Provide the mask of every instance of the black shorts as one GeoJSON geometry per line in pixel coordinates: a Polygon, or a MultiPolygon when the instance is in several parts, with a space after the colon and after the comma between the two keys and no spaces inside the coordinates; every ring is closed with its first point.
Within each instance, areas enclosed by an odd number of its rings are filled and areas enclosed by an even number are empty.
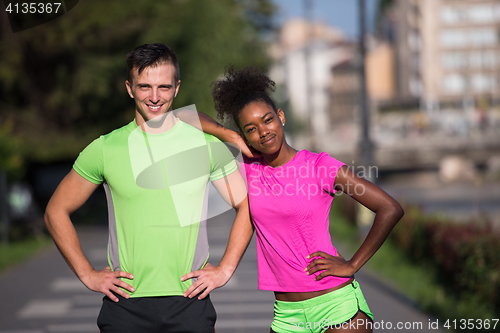
{"type": "Polygon", "coordinates": [[[103,298],[103,303],[97,320],[97,324],[100,329],[101,333],[174,333],[178,332],[191,333],[215,333],[214,327],[216,319],[216,312],[208,295],[204,300],[199,300],[195,297],[191,299],[180,296],[148,297],[132,298],[128,299],[118,296],[119,302],[111,301],[107,296],[103,298]]]}

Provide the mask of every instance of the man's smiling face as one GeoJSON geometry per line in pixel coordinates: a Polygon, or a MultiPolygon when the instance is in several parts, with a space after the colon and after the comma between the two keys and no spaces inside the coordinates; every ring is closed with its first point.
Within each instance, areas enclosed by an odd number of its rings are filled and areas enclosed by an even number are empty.
{"type": "Polygon", "coordinates": [[[172,103],[179,90],[180,81],[175,82],[175,69],[173,65],[169,63],[164,63],[153,66],[147,67],[139,74],[135,69],[131,82],[127,80],[126,85],[130,97],[135,100],[136,108],[136,122],[138,126],[154,118],[164,114],[172,110],[172,103]]]}

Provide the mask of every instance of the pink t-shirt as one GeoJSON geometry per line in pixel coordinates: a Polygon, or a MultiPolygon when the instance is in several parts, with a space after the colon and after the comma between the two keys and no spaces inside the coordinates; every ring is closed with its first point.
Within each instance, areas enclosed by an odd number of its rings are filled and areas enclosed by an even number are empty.
{"type": "Polygon", "coordinates": [[[329,212],[335,191],[333,188],[337,171],[345,164],[331,157],[326,153],[313,153],[306,150],[300,150],[295,157],[283,166],[274,168],[268,165],[263,158],[255,159],[244,158],[244,163],[241,164],[241,171],[247,181],[251,214],[256,229],[258,262],[259,289],[283,292],[310,292],[328,289],[346,282],[349,278],[328,276],[318,281],[313,280],[321,271],[308,276],[304,270],[313,259],[305,259],[308,255],[316,251],[322,251],[335,256],[337,252],[332,244],[329,229],[329,212]]]}

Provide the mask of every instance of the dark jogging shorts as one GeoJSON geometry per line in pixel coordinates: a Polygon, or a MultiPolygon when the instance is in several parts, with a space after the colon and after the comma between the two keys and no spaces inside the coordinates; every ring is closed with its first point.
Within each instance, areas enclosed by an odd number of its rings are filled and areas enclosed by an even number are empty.
{"type": "Polygon", "coordinates": [[[195,297],[190,299],[182,296],[142,297],[126,299],[117,295],[119,302],[115,302],[108,298],[107,296],[103,298],[103,303],[97,321],[101,333],[139,333],[143,332],[152,333],[174,333],[178,332],[189,333],[215,333],[214,327],[216,319],[216,313],[213,305],[208,295],[204,300],[199,300],[195,297]]]}

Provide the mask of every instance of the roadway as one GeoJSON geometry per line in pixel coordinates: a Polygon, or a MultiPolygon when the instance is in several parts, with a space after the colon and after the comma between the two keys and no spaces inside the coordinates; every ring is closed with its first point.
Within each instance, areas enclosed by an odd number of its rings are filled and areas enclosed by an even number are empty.
{"type": "MultiPolygon", "coordinates": [[[[0,275],[0,333],[97,333],[96,319],[100,308],[102,295],[90,291],[84,287],[67,266],[54,245],[25,262],[9,269],[0,275]]],[[[273,315],[273,292],[257,290],[257,267],[255,242],[254,238],[234,276],[226,286],[211,293],[211,297],[218,314],[216,327],[217,333],[245,333],[268,332],[273,315]]],[[[410,301],[385,282],[379,280],[369,273],[363,270],[355,276],[360,283],[368,303],[375,315],[375,332],[404,331],[437,332],[428,325],[435,320],[423,313],[410,301]],[[398,325],[403,328],[397,330],[398,325]]],[[[78,229],[84,251],[95,268],[107,267],[106,256],[107,230],[103,227],[90,227],[78,229]]],[[[211,257],[210,262],[217,264],[222,256],[229,235],[232,212],[228,212],[209,220],[208,229],[211,257]]]]}

